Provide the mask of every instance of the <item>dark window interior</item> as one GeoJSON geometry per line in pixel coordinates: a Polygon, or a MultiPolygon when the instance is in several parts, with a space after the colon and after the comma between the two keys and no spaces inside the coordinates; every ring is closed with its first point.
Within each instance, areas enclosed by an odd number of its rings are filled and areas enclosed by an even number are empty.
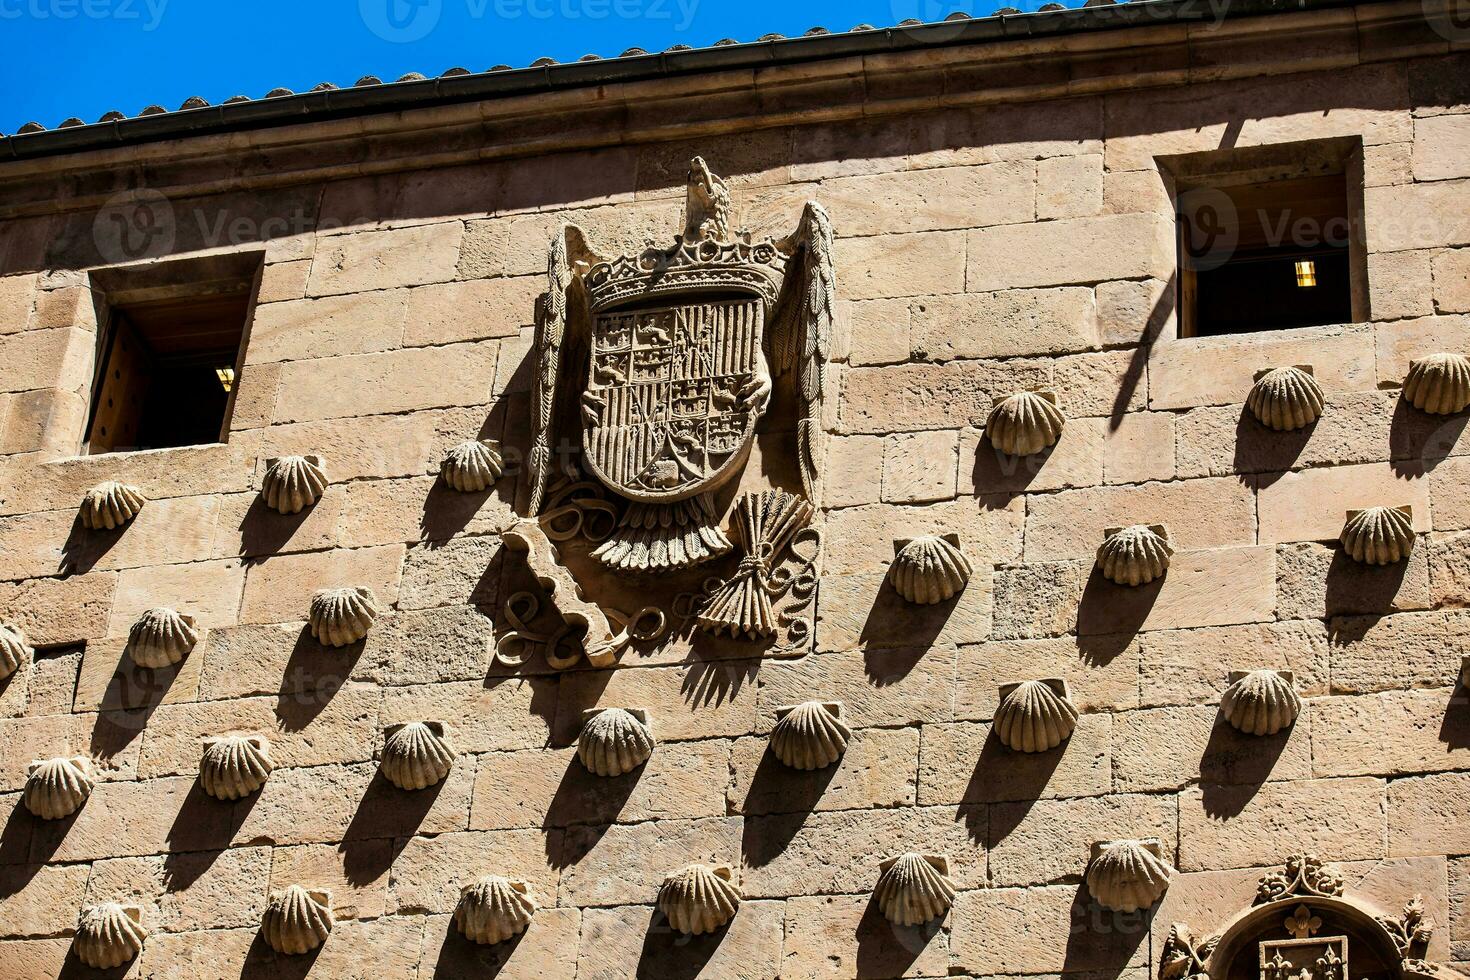
{"type": "Polygon", "coordinates": [[[91,453],[152,449],[213,443],[223,439],[250,311],[253,277],[230,275],[190,280],[187,266],[173,271],[175,282],[124,283],[107,293],[107,323],[88,436],[91,453]]]}
{"type": "Polygon", "coordinates": [[[1352,182],[1359,159],[1355,142],[1321,141],[1165,158],[1165,167],[1174,173],[1180,235],[1180,336],[1214,336],[1352,322],[1360,318],[1355,298],[1366,294],[1354,237],[1359,234],[1358,201],[1352,182]]]}

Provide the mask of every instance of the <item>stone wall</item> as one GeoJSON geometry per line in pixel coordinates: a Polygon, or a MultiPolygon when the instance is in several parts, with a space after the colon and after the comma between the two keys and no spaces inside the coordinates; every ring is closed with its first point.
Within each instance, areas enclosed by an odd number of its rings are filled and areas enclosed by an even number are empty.
{"type": "MultiPolygon", "coordinates": [[[[1437,924],[1428,959],[1470,962],[1470,709],[1458,680],[1470,630],[1470,444],[1464,416],[1429,418],[1399,399],[1408,360],[1470,339],[1470,59],[1417,57],[1327,72],[733,132],[701,138],[170,202],[179,253],[207,246],[220,222],[280,220],[293,233],[250,236],[266,262],[227,444],[79,458],[97,329],[84,268],[95,212],[13,222],[0,243],[0,615],[43,651],[0,689],[0,976],[90,975],[68,956],[80,908],[109,900],[138,905],[151,934],[127,977],[575,977],[829,977],[1154,976],[1171,920],[1211,929],[1250,902],[1258,877],[1296,851],[1343,863],[1349,887],[1391,911],[1419,891],[1437,924]],[[551,232],[573,219],[610,255],[680,229],[686,161],[697,152],[730,182],[742,226],[783,236],[811,198],[827,206],[836,229],[840,335],[815,633],[804,657],[753,659],[736,643],[703,658],[677,640],[628,653],[614,670],[505,668],[490,662],[518,570],[499,546],[526,482],[508,477],[489,495],[453,495],[435,476],[447,448],[475,435],[502,441],[512,459],[529,444],[531,322],[551,232]],[[1362,138],[1371,322],[1215,339],[1175,339],[1173,210],[1155,156],[1341,136],[1362,138]],[[1178,872],[1161,907],[1146,915],[1103,912],[1081,882],[1094,841],[1156,837],[1178,872]],[[1065,746],[1037,756],[1006,752],[990,731],[1002,682],[1062,676],[1082,716],[1065,746]],[[959,893],[947,918],[927,930],[891,928],[869,902],[881,860],[907,850],[946,854],[959,893]],[[727,931],[695,939],[674,935],[653,907],[662,876],[695,860],[732,865],[745,900],[727,931]],[[961,596],[932,608],[905,605],[882,585],[895,538],[954,532],[977,569],[961,596]],[[776,706],[839,699],[856,737],[838,765],[812,774],[785,770],[765,752],[776,706]],[[981,433],[994,394],[1052,386],[1068,421],[1060,442],[1041,463],[1001,463],[981,433]],[[542,906],[519,941],[477,950],[450,925],[461,886],[490,871],[528,880],[542,906]],[[646,708],[660,744],[640,773],[599,781],[574,758],[582,710],[598,704],[646,708]],[[1218,716],[1228,670],[1290,668],[1304,703],[1297,724],[1270,738],[1241,735],[1218,716]],[[330,890],[338,926],[315,959],[278,957],[257,936],[268,893],[295,882],[330,890]],[[385,726],[443,719],[460,754],[439,787],[405,794],[377,774],[385,726]],[[196,783],[202,739],[232,731],[268,735],[277,767],[260,793],[231,805],[207,797],[196,783]],[[1270,433],[1242,413],[1256,370],[1311,362],[1328,404],[1309,433],[1270,433]],[[1161,583],[1125,592],[1092,572],[1105,526],[1166,523],[1179,550],[1161,583]],[[1347,561],[1334,544],[1347,508],[1412,504],[1418,540],[1408,563],[1377,570],[1347,561]],[[19,802],[30,760],[91,755],[100,780],[82,811],[64,822],[33,819],[19,802]],[[314,590],[369,585],[386,611],[362,645],[321,648],[303,625],[314,590]],[[160,604],[192,612],[204,636],[177,669],[140,671],[122,651],[138,614],[160,604]],[[320,452],[333,482],[313,509],[288,519],[258,502],[265,459],[320,452]],[[76,524],[82,493],[111,478],[140,487],[149,502],[125,532],[97,535],[76,524]]],[[[746,476],[752,486],[787,464],[775,415],[746,476]]]]}

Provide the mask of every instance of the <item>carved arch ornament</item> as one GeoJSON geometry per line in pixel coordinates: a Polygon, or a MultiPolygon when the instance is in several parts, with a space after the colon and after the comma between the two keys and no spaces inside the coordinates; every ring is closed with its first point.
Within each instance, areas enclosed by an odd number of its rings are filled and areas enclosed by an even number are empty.
{"type": "Polygon", "coordinates": [[[1458,970],[1423,959],[1435,925],[1425,918],[1422,900],[1417,896],[1394,918],[1360,898],[1344,895],[1345,883],[1340,870],[1312,855],[1292,855],[1282,869],[1263,876],[1253,906],[1239,912],[1215,933],[1201,938],[1186,923],[1174,922],[1162,949],[1158,980],[1425,980],[1468,980],[1458,970]]]}
{"type": "Polygon", "coordinates": [[[529,592],[512,595],[504,608],[513,631],[497,643],[497,659],[507,665],[521,664],[535,647],[545,649],[551,667],[565,669],[584,656],[595,666],[608,666],[630,642],[660,640],[675,622],[736,639],[801,643],[812,631],[805,612],[820,572],[820,531],[808,527],[819,505],[824,467],[823,417],[836,292],[831,221],[819,203],[805,204],[796,232],[784,238],[757,238],[734,227],[730,189],[698,156],[690,164],[683,230],[667,248],[651,242],[640,252],[607,258],[596,253],[584,231],[572,224],[561,226],[549,245],[547,291],[537,306],[533,365],[529,503],[520,521],[502,537],[509,551],[524,556],[563,625],[541,634],[527,626],[540,604],[529,592]],[[754,490],[731,502],[779,378],[791,377],[795,440],[793,490],[754,490]],[[620,579],[655,574],[682,590],[667,603],[627,613],[600,608],[571,571],[583,545],[597,571],[620,579]],[[728,577],[702,569],[733,551],[741,560],[728,577]]]}

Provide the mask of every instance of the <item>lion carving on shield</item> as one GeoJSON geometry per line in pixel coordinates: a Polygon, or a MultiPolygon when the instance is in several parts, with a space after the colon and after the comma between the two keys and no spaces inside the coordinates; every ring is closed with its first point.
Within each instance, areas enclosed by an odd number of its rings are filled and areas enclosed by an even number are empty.
{"type": "Polygon", "coordinates": [[[651,245],[640,253],[606,259],[594,253],[581,228],[564,224],[549,246],[548,292],[537,310],[530,513],[539,513],[552,466],[553,431],[559,418],[580,421],[583,466],[593,478],[627,502],[615,531],[593,554],[606,567],[626,571],[686,569],[730,551],[713,494],[742,471],[771,396],[773,379],[795,371],[800,407],[796,440],[803,493],[816,506],[823,465],[822,416],[835,294],[830,218],[819,204],[806,203],[797,232],[784,239],[757,239],[732,227],[730,191],[698,156],[690,164],[683,231],[667,249],[651,245]]]}

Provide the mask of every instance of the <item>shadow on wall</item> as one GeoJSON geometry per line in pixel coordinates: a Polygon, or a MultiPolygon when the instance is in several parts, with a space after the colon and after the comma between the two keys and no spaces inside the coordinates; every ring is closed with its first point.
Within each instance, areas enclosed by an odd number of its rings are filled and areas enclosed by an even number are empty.
{"type": "Polygon", "coordinates": [[[965,790],[957,818],[964,823],[972,841],[991,849],[1000,843],[1021,824],[1039,800],[1065,755],[1070,751],[1075,755],[1087,752],[1087,747],[1070,738],[1055,748],[1041,753],[1023,753],[1006,748],[992,727],[987,732],[980,754],[965,790]]]}
{"type": "Polygon", "coordinates": [[[1110,980],[1123,974],[1134,960],[1140,948],[1149,942],[1152,918],[1157,908],[1131,913],[1118,913],[1104,909],[1093,900],[1085,885],[1079,885],[1070,907],[1066,949],[1062,969],[1063,973],[1086,972],[1098,980],[1110,980]]]}

